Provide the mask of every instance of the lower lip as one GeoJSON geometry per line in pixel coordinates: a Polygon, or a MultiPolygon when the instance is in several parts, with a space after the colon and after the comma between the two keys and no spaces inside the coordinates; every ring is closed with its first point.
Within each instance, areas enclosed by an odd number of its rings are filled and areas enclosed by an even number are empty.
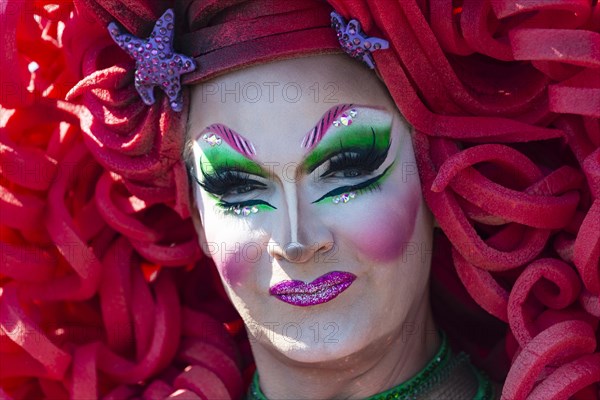
{"type": "Polygon", "coordinates": [[[300,281],[288,281],[282,282],[270,288],[270,294],[282,301],[292,305],[304,307],[325,303],[331,301],[350,286],[356,278],[356,275],[346,272],[334,271],[320,277],[309,283],[305,283],[300,281]]]}

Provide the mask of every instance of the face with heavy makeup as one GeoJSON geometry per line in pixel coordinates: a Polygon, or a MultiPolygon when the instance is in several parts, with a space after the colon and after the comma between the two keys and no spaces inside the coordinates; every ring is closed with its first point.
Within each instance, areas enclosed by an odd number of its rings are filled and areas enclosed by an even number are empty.
{"type": "Polygon", "coordinates": [[[295,363],[326,363],[385,348],[416,326],[423,326],[430,317],[427,289],[433,221],[423,202],[408,125],[404,122],[387,92],[373,72],[340,54],[280,61],[241,70],[192,88],[188,132],[190,149],[186,158],[195,179],[192,183],[197,210],[196,223],[204,251],[213,258],[228,295],[245,322],[257,362],[264,356],[295,363]]]}

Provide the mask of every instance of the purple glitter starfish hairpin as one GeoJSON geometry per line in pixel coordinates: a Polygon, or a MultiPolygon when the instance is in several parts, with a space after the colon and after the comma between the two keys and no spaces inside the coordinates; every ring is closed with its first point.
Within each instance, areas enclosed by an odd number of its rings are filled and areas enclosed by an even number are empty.
{"type": "Polygon", "coordinates": [[[342,16],[335,12],[331,12],[331,17],[332,27],[336,30],[339,43],[347,54],[356,59],[363,61],[370,69],[374,69],[375,65],[371,53],[376,50],[389,48],[389,44],[386,40],[374,37],[369,37],[362,32],[360,22],[354,19],[350,20],[347,24],[342,16]]]}
{"type": "Polygon", "coordinates": [[[174,21],[174,14],[172,9],[168,9],[157,21],[151,34],[147,39],[140,39],[128,33],[122,33],[120,28],[114,23],[108,24],[108,30],[114,41],[136,61],[135,80],[135,87],[145,104],[150,105],[154,104],[155,100],[153,91],[155,86],[159,86],[167,95],[172,109],[179,113],[183,107],[183,102],[181,90],[180,76],[197,69],[193,59],[182,54],[175,53],[173,47],[174,21]]]}

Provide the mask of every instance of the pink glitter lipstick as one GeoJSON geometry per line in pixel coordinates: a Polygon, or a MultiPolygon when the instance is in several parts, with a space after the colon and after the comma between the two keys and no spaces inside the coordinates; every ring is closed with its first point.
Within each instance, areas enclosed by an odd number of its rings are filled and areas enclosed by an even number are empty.
{"type": "Polygon", "coordinates": [[[332,271],[315,279],[314,281],[307,283],[296,280],[283,281],[273,286],[269,290],[270,294],[287,303],[298,306],[310,306],[328,302],[336,297],[350,286],[357,277],[353,274],[348,272],[332,271]]]}

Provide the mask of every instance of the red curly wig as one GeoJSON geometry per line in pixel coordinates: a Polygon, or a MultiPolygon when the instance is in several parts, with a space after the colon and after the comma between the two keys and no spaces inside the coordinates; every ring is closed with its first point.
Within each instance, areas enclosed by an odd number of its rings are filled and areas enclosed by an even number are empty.
{"type": "Polygon", "coordinates": [[[390,49],[373,53],[378,72],[404,117],[415,128],[414,143],[424,197],[439,224],[432,264],[433,312],[455,346],[470,353],[472,360],[503,384],[503,399],[600,399],[600,91],[600,7],[596,0],[339,0],[321,1],[227,0],[42,0],[20,1],[0,0],[4,53],[0,63],[0,399],[51,398],[241,398],[254,370],[244,326],[226,297],[210,260],[202,256],[190,216],[188,179],[182,156],[188,97],[183,112],[173,113],[161,91],[154,106],[145,106],[133,87],[134,62],[111,39],[105,26],[114,20],[139,37],[146,37],[165,8],[173,7],[177,18],[175,49],[198,60],[199,68],[184,78],[184,84],[194,84],[244,66],[276,59],[341,51],[329,22],[330,10],[360,21],[364,32],[390,41],[390,49]]]}

